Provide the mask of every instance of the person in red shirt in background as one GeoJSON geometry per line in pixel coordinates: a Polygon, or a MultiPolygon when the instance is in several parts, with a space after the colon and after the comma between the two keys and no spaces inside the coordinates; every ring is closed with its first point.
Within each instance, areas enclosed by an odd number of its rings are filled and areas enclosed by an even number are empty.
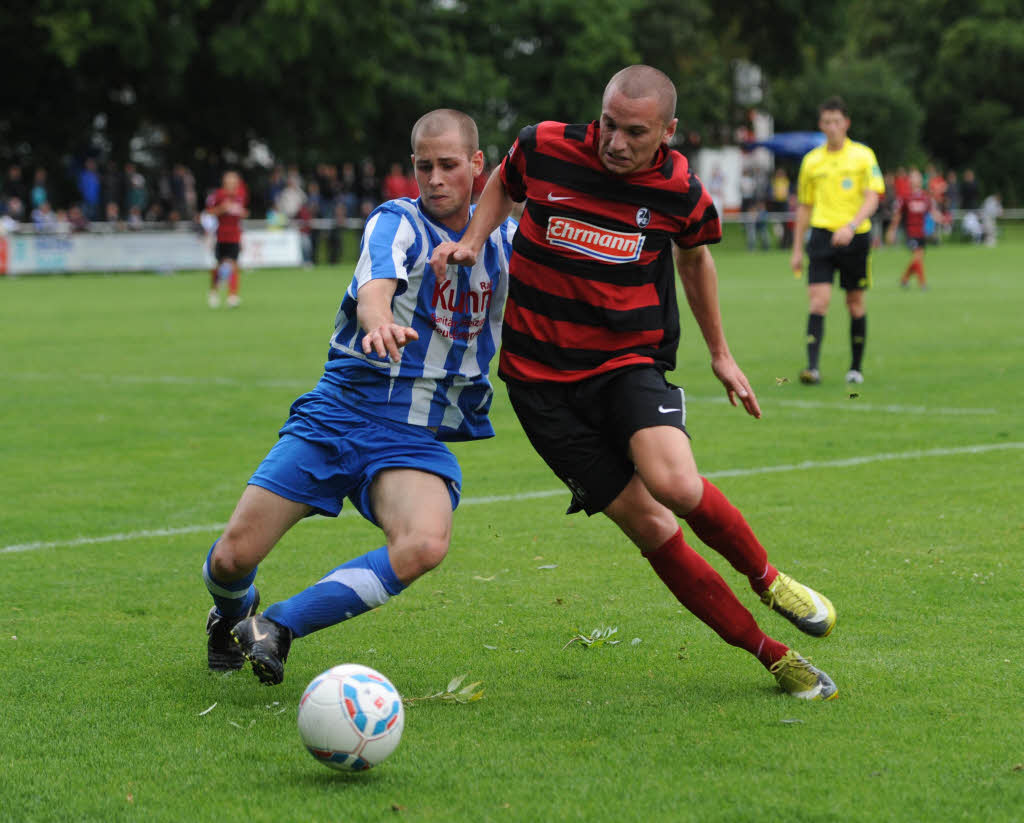
{"type": "MultiPolygon", "coordinates": [[[[910,179],[908,171],[904,167],[900,166],[895,173],[894,182],[894,190],[897,198],[904,199],[910,192],[910,179]]],[[[916,171],[916,169],[911,170],[916,171]]]]}
{"type": "Polygon", "coordinates": [[[923,178],[920,172],[915,169],[909,173],[910,190],[905,197],[898,198],[895,204],[893,217],[887,233],[887,243],[892,243],[899,225],[903,223],[908,245],[912,253],[912,259],[903,273],[900,282],[901,287],[906,288],[913,273],[917,275],[921,290],[926,290],[927,286],[923,263],[926,240],[926,218],[930,214],[937,225],[947,219],[939,210],[934,198],[923,189],[923,178]]]}
{"type": "Polygon", "coordinates": [[[385,200],[397,199],[404,197],[415,199],[419,197],[419,188],[414,177],[405,171],[401,163],[392,163],[389,170],[382,183],[382,193],[385,200]]]}
{"type": "Polygon", "coordinates": [[[211,273],[211,284],[208,300],[211,309],[220,306],[220,286],[226,280],[228,284],[227,306],[236,307],[240,304],[239,289],[240,272],[238,262],[242,231],[242,220],[248,216],[248,191],[237,172],[229,171],[223,175],[221,187],[211,194],[206,203],[206,211],[217,218],[215,256],[217,263],[211,273]]]}

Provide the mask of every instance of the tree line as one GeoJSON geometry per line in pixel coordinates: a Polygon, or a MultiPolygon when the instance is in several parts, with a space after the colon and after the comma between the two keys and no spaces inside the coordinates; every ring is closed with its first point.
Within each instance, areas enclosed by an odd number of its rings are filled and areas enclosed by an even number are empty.
{"type": "Polygon", "coordinates": [[[942,0],[616,0],[382,0],[372,4],[340,0],[10,0],[0,7],[7,74],[0,113],[0,162],[30,161],[51,167],[98,150],[121,162],[143,143],[163,161],[223,165],[265,144],[276,158],[308,167],[320,161],[370,156],[382,163],[408,155],[408,128],[421,113],[437,106],[459,107],[475,116],[492,157],[509,146],[521,126],[544,119],[584,122],[597,117],[604,81],[630,62],[645,62],[664,70],[678,84],[680,128],[706,146],[728,142],[752,105],[773,115],[777,131],[815,129],[817,103],[838,93],[850,104],[853,136],[873,146],[884,167],[933,161],[951,168],[973,167],[989,188],[999,188],[1011,204],[1024,198],[1024,0],[993,0],[971,5],[942,0]],[[761,70],[756,88],[738,88],[736,66],[753,64],[761,70]]]}

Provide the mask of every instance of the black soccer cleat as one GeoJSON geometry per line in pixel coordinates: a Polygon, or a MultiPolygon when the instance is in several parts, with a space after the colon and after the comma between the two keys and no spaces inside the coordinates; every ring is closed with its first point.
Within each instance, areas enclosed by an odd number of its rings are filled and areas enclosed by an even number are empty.
{"type": "Polygon", "coordinates": [[[241,669],[246,659],[229,633],[238,622],[255,614],[260,601],[259,593],[256,589],[252,604],[244,614],[234,617],[223,617],[214,606],[209,613],[206,628],[208,639],[208,668],[214,671],[229,671],[241,669]]]}
{"type": "Polygon", "coordinates": [[[284,664],[287,658],[292,638],[291,630],[265,617],[260,613],[240,621],[232,628],[230,633],[244,658],[251,662],[253,671],[257,678],[266,685],[278,685],[284,680],[284,664]]]}

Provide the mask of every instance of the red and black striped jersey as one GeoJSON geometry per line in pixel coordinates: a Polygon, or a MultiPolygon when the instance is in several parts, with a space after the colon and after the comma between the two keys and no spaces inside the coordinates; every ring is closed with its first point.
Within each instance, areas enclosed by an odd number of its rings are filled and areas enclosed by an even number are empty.
{"type": "Polygon", "coordinates": [[[721,241],[721,225],[714,203],[682,154],[661,146],[650,168],[626,175],[614,175],[602,165],[598,152],[599,123],[570,125],[547,121],[523,129],[502,163],[500,176],[511,199],[526,204],[513,244],[499,368],[501,378],[531,382],[573,382],[624,367],[643,364],[673,370],[680,333],[671,242],[687,248],[721,241]]]}

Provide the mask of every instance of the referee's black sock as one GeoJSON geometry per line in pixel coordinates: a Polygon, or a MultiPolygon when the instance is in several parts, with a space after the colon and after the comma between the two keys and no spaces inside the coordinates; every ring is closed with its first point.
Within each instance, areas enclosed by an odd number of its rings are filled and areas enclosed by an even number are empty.
{"type": "Polygon", "coordinates": [[[818,367],[820,348],[824,332],[824,325],[825,319],[824,315],[811,313],[808,315],[807,332],[807,361],[809,369],[817,369],[818,367]]]}
{"type": "Polygon", "coordinates": [[[851,317],[850,328],[851,350],[851,370],[862,371],[861,366],[863,354],[866,342],[866,315],[859,317],[851,317]]]}

